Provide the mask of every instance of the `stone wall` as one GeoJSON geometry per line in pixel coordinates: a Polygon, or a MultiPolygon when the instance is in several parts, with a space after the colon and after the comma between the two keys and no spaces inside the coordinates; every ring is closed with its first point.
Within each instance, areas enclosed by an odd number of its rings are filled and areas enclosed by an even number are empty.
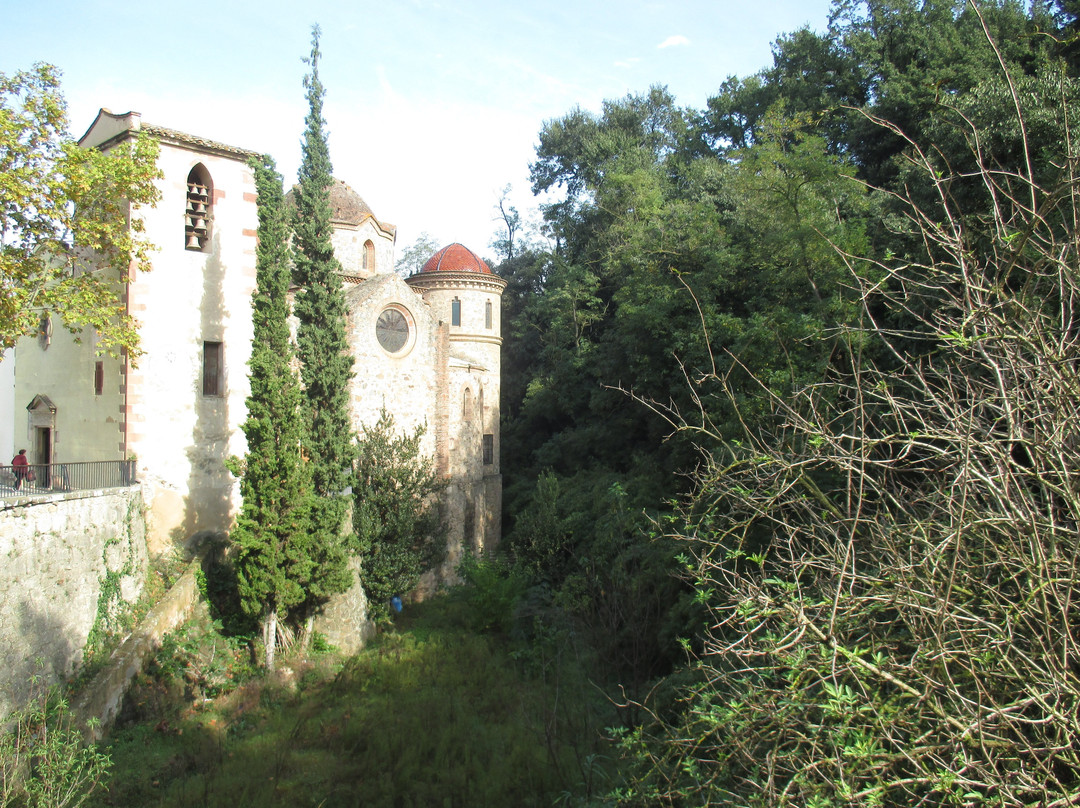
{"type": "Polygon", "coordinates": [[[48,683],[69,677],[79,664],[91,630],[118,609],[121,600],[130,604],[140,596],[147,569],[146,519],[139,487],[69,494],[0,509],[0,719],[28,696],[30,677],[41,674],[48,683]]]}
{"type": "Polygon", "coordinates": [[[188,619],[200,597],[196,576],[201,559],[195,559],[162,600],[157,603],[135,629],[113,653],[102,670],[96,674],[72,708],[77,720],[77,726],[87,726],[87,738],[94,741],[100,740],[113,723],[130,682],[142,669],[146,662],[160,647],[164,636],[175,629],[188,619]]]}

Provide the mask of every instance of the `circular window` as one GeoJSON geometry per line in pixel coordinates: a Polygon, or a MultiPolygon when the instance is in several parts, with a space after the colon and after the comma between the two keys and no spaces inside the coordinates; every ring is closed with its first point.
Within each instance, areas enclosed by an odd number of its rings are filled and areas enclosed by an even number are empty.
{"type": "Polygon", "coordinates": [[[409,341],[410,333],[409,320],[403,312],[396,308],[387,308],[379,315],[376,325],[376,336],[383,349],[392,354],[399,353],[405,349],[409,341]]]}

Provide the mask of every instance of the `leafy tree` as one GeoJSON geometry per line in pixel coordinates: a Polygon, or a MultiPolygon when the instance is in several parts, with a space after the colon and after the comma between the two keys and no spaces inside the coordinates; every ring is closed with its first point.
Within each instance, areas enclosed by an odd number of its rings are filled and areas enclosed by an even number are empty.
{"type": "Polygon", "coordinates": [[[425,427],[419,426],[410,434],[396,432],[393,416],[383,408],[375,425],[363,428],[358,442],[353,523],[363,565],[363,580],[373,618],[386,617],[391,597],[415,590],[423,573],[429,570],[440,560],[445,549],[445,533],[435,497],[443,488],[430,459],[421,456],[421,441],[425,427]]]}
{"type": "MultiPolygon", "coordinates": [[[[725,160],[695,150],[690,113],[669,108],[672,99],[655,89],[648,97],[608,103],[600,118],[585,118],[576,112],[550,124],[541,138],[542,160],[533,167],[542,189],[560,181],[572,190],[551,221],[562,232],[564,248],[544,259],[507,262],[509,321],[505,350],[508,457],[531,460],[531,477],[544,468],[572,476],[580,469],[580,458],[625,475],[630,500],[645,490],[653,507],[679,482],[673,473],[694,463],[682,440],[665,441],[669,427],[625,395],[668,400],[683,410],[694,406],[694,394],[683,382],[711,372],[720,361],[742,401],[758,389],[743,365],[782,395],[820,376],[834,352],[836,328],[857,315],[844,263],[835,248],[860,252],[866,243],[867,195],[850,178],[853,169],[844,159],[830,156],[808,117],[770,112],[756,143],[725,160]]],[[[744,423],[767,429],[768,415],[713,398],[707,412],[716,427],[738,436],[744,423]]],[[[509,463],[510,488],[518,487],[517,470],[509,463]]]]}
{"type": "Polygon", "coordinates": [[[145,133],[106,152],[80,148],[68,135],[65,102],[59,88],[59,71],[51,65],[37,64],[32,70],[0,75],[0,348],[12,347],[20,337],[34,335],[42,315],[57,314],[74,334],[87,325],[95,329],[101,350],[134,358],[139,355],[137,325],[122,303],[122,284],[128,281],[132,270],[149,270],[151,245],[143,238],[143,224],[137,213],[140,206],[154,204],[158,199],[157,142],[145,133]]]}
{"type": "Polygon", "coordinates": [[[898,159],[905,141],[870,121],[865,114],[892,122],[917,141],[924,142],[923,131],[946,108],[940,104],[997,77],[998,57],[984,34],[984,26],[999,45],[998,51],[1016,78],[1037,73],[1053,61],[1058,23],[1040,2],[1028,6],[1011,0],[991,0],[978,4],[963,0],[870,0],[866,2],[835,0],[827,32],[818,33],[805,29],[780,37],[774,45],[773,65],[746,79],[729,78],[707,105],[705,133],[721,153],[755,144],[767,111],[781,102],[787,115],[807,114],[818,121],[819,131],[832,153],[845,155],[857,166],[862,177],[875,185],[891,187],[897,181],[898,159]]]}
{"type": "Polygon", "coordinates": [[[345,328],[346,309],[339,264],[334,258],[329,190],[333,180],[322,109],[325,92],[318,73],[320,29],[313,27],[309,74],[305,78],[309,108],[295,199],[293,281],[298,288],[294,311],[298,321],[297,340],[304,394],[304,419],[303,449],[311,470],[312,489],[317,498],[311,513],[313,575],[308,583],[307,596],[311,607],[349,586],[346,545],[342,535],[348,502],[343,493],[348,486],[354,454],[349,413],[349,384],[352,377],[352,357],[348,350],[345,328]]]}
{"type": "Polygon", "coordinates": [[[250,366],[251,394],[247,401],[248,417],[242,426],[249,450],[242,464],[234,460],[230,467],[239,475],[243,506],[231,538],[237,546],[235,564],[242,609],[260,620],[263,627],[266,668],[274,670],[278,620],[305,600],[308,583],[316,573],[311,553],[309,528],[310,482],[308,470],[301,454],[302,421],[301,414],[302,393],[293,366],[295,353],[290,340],[288,295],[291,269],[290,230],[280,177],[269,157],[260,162],[252,160],[258,194],[259,227],[256,260],[256,288],[252,305],[254,333],[250,366]]]}
{"type": "Polygon", "coordinates": [[[420,271],[426,261],[431,258],[440,246],[429,233],[423,231],[412,244],[402,251],[395,265],[395,271],[399,274],[406,277],[420,271]]]}

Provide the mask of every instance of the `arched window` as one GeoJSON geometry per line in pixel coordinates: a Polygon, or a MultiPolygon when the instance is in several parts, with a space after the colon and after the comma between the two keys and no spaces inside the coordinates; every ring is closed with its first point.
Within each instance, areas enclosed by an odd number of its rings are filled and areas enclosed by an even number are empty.
{"type": "Polygon", "coordinates": [[[466,423],[471,423],[473,416],[473,398],[471,389],[466,388],[464,392],[463,407],[463,421],[466,423]]]}
{"type": "Polygon", "coordinates": [[[485,301],[485,327],[490,330],[493,326],[493,309],[491,301],[485,301]]]}
{"type": "Polygon", "coordinates": [[[372,273],[376,272],[376,263],[375,246],[371,240],[367,240],[363,247],[363,251],[362,266],[364,271],[372,273]]]}
{"type": "Polygon", "coordinates": [[[451,326],[461,326],[461,300],[455,297],[452,301],[451,306],[451,326]]]}
{"type": "Polygon", "coordinates": [[[185,219],[185,248],[189,250],[205,252],[210,248],[213,190],[210,175],[201,163],[191,169],[187,178],[187,185],[185,219]]]}

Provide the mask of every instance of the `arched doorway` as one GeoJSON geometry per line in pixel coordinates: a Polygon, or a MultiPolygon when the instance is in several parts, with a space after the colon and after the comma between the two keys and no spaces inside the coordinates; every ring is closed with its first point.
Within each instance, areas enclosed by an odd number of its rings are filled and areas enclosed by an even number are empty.
{"type": "Polygon", "coordinates": [[[27,407],[28,414],[29,438],[31,442],[30,453],[30,464],[38,468],[35,474],[39,485],[47,487],[51,476],[51,464],[53,463],[57,407],[47,396],[38,393],[27,407]]]}

